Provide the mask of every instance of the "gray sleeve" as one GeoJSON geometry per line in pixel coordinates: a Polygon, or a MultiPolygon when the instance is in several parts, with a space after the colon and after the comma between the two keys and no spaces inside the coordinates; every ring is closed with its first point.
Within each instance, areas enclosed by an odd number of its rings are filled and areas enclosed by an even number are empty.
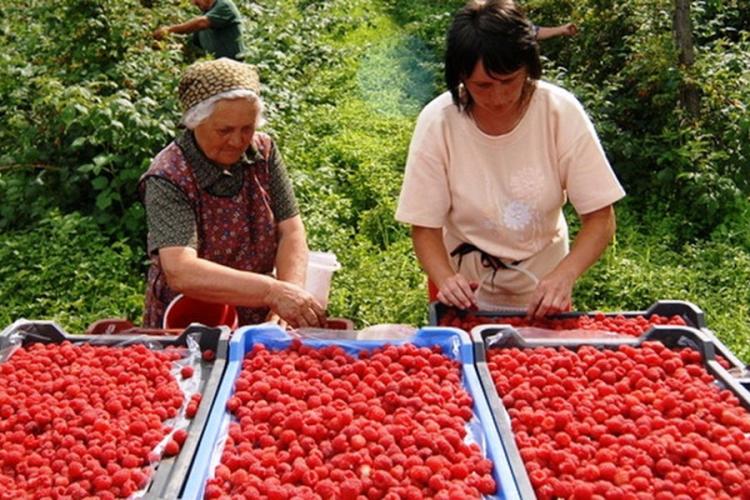
{"type": "Polygon", "coordinates": [[[145,191],[144,202],[146,210],[148,229],[148,251],[150,255],[164,247],[180,246],[198,249],[198,241],[197,224],[193,210],[185,194],[169,181],[158,177],[150,177],[145,180],[145,191]]]}
{"type": "Polygon", "coordinates": [[[280,222],[295,216],[299,214],[299,209],[288,173],[281,154],[275,144],[271,151],[269,161],[271,206],[275,219],[280,222]]]}

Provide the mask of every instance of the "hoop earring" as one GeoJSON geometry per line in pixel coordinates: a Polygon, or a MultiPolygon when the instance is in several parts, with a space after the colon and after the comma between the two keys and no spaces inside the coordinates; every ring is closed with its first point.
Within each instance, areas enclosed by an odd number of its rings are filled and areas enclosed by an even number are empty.
{"type": "Polygon", "coordinates": [[[468,91],[467,91],[464,83],[460,82],[458,86],[458,90],[459,102],[464,108],[468,103],[468,91]]]}

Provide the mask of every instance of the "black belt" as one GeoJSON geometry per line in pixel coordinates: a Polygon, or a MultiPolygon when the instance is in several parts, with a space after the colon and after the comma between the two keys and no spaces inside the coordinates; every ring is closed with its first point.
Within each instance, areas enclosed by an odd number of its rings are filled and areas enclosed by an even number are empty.
{"type": "Polygon", "coordinates": [[[462,260],[464,255],[474,252],[479,252],[481,257],[480,261],[483,266],[492,269],[492,283],[494,288],[494,280],[496,273],[499,269],[514,269],[510,266],[516,266],[522,262],[522,260],[511,261],[509,265],[499,258],[489,254],[472,244],[464,242],[455,248],[450,254],[451,257],[458,256],[458,270],[460,271],[462,260]]]}

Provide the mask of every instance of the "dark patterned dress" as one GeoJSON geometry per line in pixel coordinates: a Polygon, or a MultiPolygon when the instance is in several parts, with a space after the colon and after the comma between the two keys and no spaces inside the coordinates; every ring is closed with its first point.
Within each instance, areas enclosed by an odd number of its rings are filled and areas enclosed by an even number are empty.
{"type": "MultiPolygon", "coordinates": [[[[221,174],[212,170],[219,167],[206,165],[205,157],[196,152],[196,144],[191,134],[187,133],[159,153],[139,182],[142,197],[147,200],[145,184],[155,177],[163,187],[166,180],[190,205],[197,230],[196,241],[189,245],[195,247],[199,257],[236,269],[265,274],[273,272],[278,243],[277,232],[277,218],[274,214],[270,193],[272,180],[268,162],[257,154],[252,161],[244,161],[221,174]],[[220,185],[225,180],[236,185],[233,195],[215,195],[206,186],[212,183],[220,185]],[[234,174],[234,179],[222,179],[222,174],[230,177],[234,174]],[[193,168],[192,163],[198,164],[200,168],[193,168]],[[211,176],[218,177],[213,183],[211,176]]],[[[167,284],[156,249],[149,241],[151,264],[149,270],[144,312],[144,327],[160,327],[166,307],[177,294],[167,284]]],[[[239,325],[262,323],[268,314],[268,308],[238,307],[239,325]]],[[[291,193],[292,210],[287,209],[286,216],[297,214],[296,203],[291,193]]]]}

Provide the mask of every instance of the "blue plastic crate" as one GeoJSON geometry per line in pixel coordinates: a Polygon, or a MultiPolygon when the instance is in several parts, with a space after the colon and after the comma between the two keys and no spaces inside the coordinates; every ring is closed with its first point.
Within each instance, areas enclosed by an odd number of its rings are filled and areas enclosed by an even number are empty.
{"type": "MultiPolygon", "coordinates": [[[[472,426],[471,432],[481,433],[476,440],[485,444],[485,453],[494,463],[493,476],[498,486],[498,494],[491,498],[506,499],[521,499],[504,449],[502,445],[475,369],[473,347],[466,332],[451,328],[428,328],[420,329],[413,337],[402,340],[385,340],[303,339],[303,343],[315,348],[322,348],[329,345],[337,345],[354,355],[363,350],[370,351],[385,345],[411,343],[421,347],[439,345],[446,355],[461,362],[463,384],[473,399],[473,411],[479,422],[479,426],[472,426]]],[[[206,482],[213,473],[209,468],[212,455],[219,439],[227,424],[226,404],[234,391],[234,383],[239,375],[245,354],[256,344],[261,344],[272,350],[281,350],[287,348],[293,339],[277,326],[259,325],[237,330],[230,342],[228,364],[209,419],[182,493],[182,498],[189,500],[202,498],[206,482]]]]}

